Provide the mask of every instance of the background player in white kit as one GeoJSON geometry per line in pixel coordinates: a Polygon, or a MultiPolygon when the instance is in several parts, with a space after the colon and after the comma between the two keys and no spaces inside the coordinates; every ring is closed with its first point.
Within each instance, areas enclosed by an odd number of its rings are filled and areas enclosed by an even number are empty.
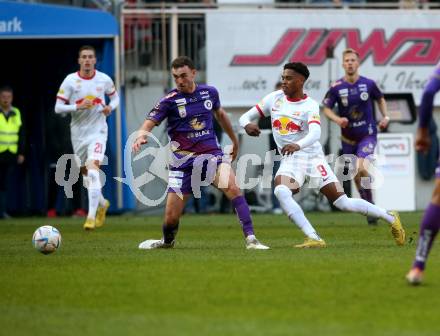
{"type": "Polygon", "coordinates": [[[119,104],[119,97],[111,78],[105,74],[95,69],[96,61],[96,50],[91,46],[82,46],[79,50],[78,62],[80,67],[79,71],[68,75],[64,80],[58,92],[55,109],[56,113],[71,112],[71,138],[74,151],[81,161],[81,172],[86,182],[88,192],[89,206],[88,215],[83,227],[87,230],[91,230],[104,224],[106,212],[110,204],[103,196],[101,192],[102,185],[99,176],[99,168],[105,153],[108,129],[106,118],[119,104]],[[106,106],[105,95],[110,98],[110,103],[106,106]]]}
{"type": "Polygon", "coordinates": [[[283,210],[294,223],[302,230],[306,237],[304,243],[295,246],[300,248],[309,247],[325,247],[326,243],[319,236],[296,201],[292,198],[292,193],[297,193],[304,182],[306,176],[310,176],[310,185],[318,187],[334,206],[345,211],[357,212],[367,216],[384,219],[391,224],[391,232],[398,245],[403,245],[405,241],[405,233],[397,213],[389,213],[385,210],[362,199],[351,199],[346,196],[335,175],[329,166],[324,156],[320,142],[321,129],[320,124],[319,106],[316,101],[304,94],[303,86],[310,74],[307,66],[299,62],[285,64],[282,76],[282,89],[269,94],[258,104],[247,112],[240,118],[239,122],[249,136],[259,136],[260,130],[256,124],[252,122],[259,117],[271,116],[272,124],[272,132],[279,151],[283,155],[279,169],[276,174],[274,192],[283,210]]]}

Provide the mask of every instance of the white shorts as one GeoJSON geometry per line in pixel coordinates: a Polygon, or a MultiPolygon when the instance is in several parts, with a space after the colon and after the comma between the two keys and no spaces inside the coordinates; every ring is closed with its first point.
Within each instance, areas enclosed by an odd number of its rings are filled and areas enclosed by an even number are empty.
{"type": "Polygon", "coordinates": [[[97,160],[101,162],[103,161],[106,149],[107,135],[98,134],[92,137],[88,137],[87,139],[72,139],[72,143],[74,152],[79,158],[81,163],[81,166],[85,166],[87,162],[97,160]]]}
{"type": "Polygon", "coordinates": [[[287,176],[295,180],[299,185],[300,188],[304,183],[306,176],[309,176],[309,186],[312,188],[316,188],[320,189],[326,185],[332,183],[337,183],[338,179],[327,162],[323,155],[302,154],[294,153],[293,155],[287,156],[283,156],[280,163],[280,167],[275,176],[281,176],[279,175],[287,176]]]}

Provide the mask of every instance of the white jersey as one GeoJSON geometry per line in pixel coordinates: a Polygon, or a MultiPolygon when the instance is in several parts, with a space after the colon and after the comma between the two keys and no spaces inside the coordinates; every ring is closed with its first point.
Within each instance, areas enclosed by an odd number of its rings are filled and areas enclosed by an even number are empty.
{"type": "MultiPolygon", "coordinates": [[[[264,97],[262,101],[257,104],[256,107],[262,117],[267,116],[271,117],[272,130],[273,136],[279,150],[288,144],[295,143],[303,138],[308,134],[309,124],[314,123],[320,124],[319,105],[315,100],[307,96],[303,99],[294,101],[287,98],[282,90],[278,90],[271,93],[264,97]]],[[[310,154],[323,154],[322,147],[318,139],[312,144],[298,151],[310,154]]]]}
{"type": "Polygon", "coordinates": [[[67,104],[76,104],[80,103],[85,99],[89,99],[94,103],[91,109],[75,111],[71,112],[71,132],[72,140],[89,138],[94,135],[98,135],[107,137],[107,128],[106,117],[102,112],[105,102],[105,95],[111,96],[116,92],[114,84],[111,78],[107,75],[99,71],[95,70],[95,74],[90,78],[84,78],[77,72],[68,75],[64,80],[57,94],[57,99],[61,99],[67,104]]]}

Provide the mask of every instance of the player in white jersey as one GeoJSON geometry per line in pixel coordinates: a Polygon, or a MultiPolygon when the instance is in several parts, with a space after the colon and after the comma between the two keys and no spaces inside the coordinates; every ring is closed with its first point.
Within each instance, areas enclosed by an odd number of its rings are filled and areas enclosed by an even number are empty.
{"type": "Polygon", "coordinates": [[[96,50],[91,46],[84,46],[80,48],[78,62],[80,67],[79,71],[68,75],[63,82],[58,92],[55,109],[56,113],[71,112],[71,139],[74,152],[79,158],[81,162],[81,172],[87,184],[89,209],[87,218],[83,227],[87,230],[92,230],[104,224],[106,212],[110,204],[103,196],[101,190],[102,186],[99,176],[99,167],[103,160],[106,147],[108,129],[106,119],[119,103],[119,97],[111,78],[105,74],[95,69],[96,61],[96,50]],[[105,96],[110,97],[110,103],[106,105],[105,96]]]}
{"type": "Polygon", "coordinates": [[[294,223],[302,230],[306,237],[304,243],[294,246],[299,248],[318,247],[325,247],[326,243],[319,236],[292,195],[298,192],[303,184],[306,176],[310,177],[310,186],[317,186],[333,205],[341,210],[355,212],[386,220],[391,226],[391,232],[398,245],[403,245],[405,241],[405,233],[397,213],[388,211],[361,199],[351,199],[346,196],[335,175],[325,159],[320,142],[321,129],[318,103],[303,93],[304,83],[309,76],[309,70],[305,64],[298,62],[285,64],[282,76],[282,89],[269,94],[257,105],[241,116],[239,122],[249,136],[259,136],[260,130],[253,121],[260,117],[271,116],[273,137],[282,156],[280,167],[275,176],[275,187],[274,192],[283,210],[294,223]]]}

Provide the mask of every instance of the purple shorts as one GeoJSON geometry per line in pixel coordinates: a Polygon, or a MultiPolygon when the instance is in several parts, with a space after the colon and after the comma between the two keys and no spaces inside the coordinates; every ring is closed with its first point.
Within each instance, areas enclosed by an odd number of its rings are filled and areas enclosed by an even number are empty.
{"type": "Polygon", "coordinates": [[[214,180],[217,170],[218,165],[222,162],[222,156],[206,155],[201,155],[193,160],[192,164],[184,168],[171,168],[169,172],[168,191],[170,193],[193,194],[196,198],[200,198],[200,187],[211,184],[214,180]]]}
{"type": "Polygon", "coordinates": [[[342,144],[343,155],[344,154],[353,154],[360,158],[365,158],[369,155],[373,154],[377,143],[377,139],[376,135],[371,135],[363,138],[358,142],[354,144],[352,143],[345,142],[343,139],[342,144]]]}

